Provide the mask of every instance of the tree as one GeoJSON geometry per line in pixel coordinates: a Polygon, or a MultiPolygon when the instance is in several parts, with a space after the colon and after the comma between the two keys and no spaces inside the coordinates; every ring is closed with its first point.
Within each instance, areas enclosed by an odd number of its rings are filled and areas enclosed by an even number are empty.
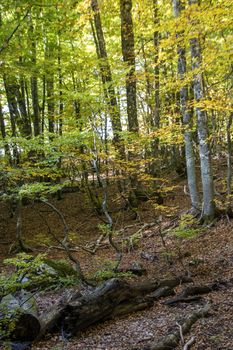
{"type": "Polygon", "coordinates": [[[93,35],[95,40],[96,51],[99,61],[101,77],[106,97],[106,102],[109,106],[109,111],[112,124],[113,132],[113,142],[120,155],[120,158],[125,159],[124,150],[121,143],[121,135],[122,129],[120,115],[120,110],[118,105],[114,86],[113,85],[112,75],[107,53],[105,40],[102,25],[98,3],[98,0],[91,0],[91,4],[92,10],[94,14],[94,28],[92,24],[93,35]]]}
{"type": "MultiPolygon", "coordinates": [[[[210,150],[208,138],[208,123],[207,114],[198,104],[204,97],[203,76],[201,72],[201,65],[202,61],[201,54],[201,48],[199,39],[195,36],[190,39],[190,45],[192,64],[192,69],[194,73],[193,78],[193,85],[195,104],[195,109],[197,117],[197,127],[199,143],[199,147],[201,170],[201,174],[203,194],[203,218],[206,220],[210,220],[214,217],[215,213],[214,193],[213,180],[212,168],[210,150]]],[[[199,3],[195,0],[189,0],[190,7],[199,3]]]]}
{"type": "MultiPolygon", "coordinates": [[[[197,185],[195,163],[195,157],[193,143],[193,133],[192,129],[193,125],[192,118],[192,112],[190,107],[188,107],[188,85],[181,84],[183,85],[180,90],[180,111],[182,116],[184,128],[185,155],[186,161],[187,177],[192,209],[193,207],[194,211],[200,210],[200,205],[198,192],[197,185]]],[[[178,44],[177,52],[178,54],[178,73],[181,83],[184,79],[187,71],[186,64],[186,55],[185,51],[184,42],[178,44]]],[[[173,5],[174,17],[179,18],[182,9],[182,5],[180,0],[173,0],[173,5]]],[[[183,33],[178,33],[177,36],[183,38],[183,33]]]]}
{"type": "Polygon", "coordinates": [[[136,86],[135,65],[134,39],[133,24],[131,10],[132,12],[132,0],[120,0],[121,22],[121,36],[122,48],[123,60],[127,64],[126,87],[127,108],[128,124],[128,130],[134,133],[138,133],[139,127],[137,116],[136,86]]]}

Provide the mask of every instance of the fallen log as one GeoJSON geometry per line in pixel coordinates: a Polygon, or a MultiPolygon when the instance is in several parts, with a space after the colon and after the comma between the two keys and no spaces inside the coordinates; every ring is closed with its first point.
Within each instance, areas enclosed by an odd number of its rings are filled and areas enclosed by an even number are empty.
{"type": "Polygon", "coordinates": [[[168,290],[165,288],[162,293],[160,288],[166,287],[171,289],[180,284],[191,282],[191,279],[186,277],[176,277],[178,278],[167,279],[159,281],[145,282],[138,284],[130,284],[123,280],[115,278],[107,281],[87,295],[83,296],[73,297],[68,301],[63,301],[54,306],[53,309],[41,316],[42,330],[41,335],[54,331],[55,328],[62,325],[63,330],[65,335],[68,337],[72,336],[92,325],[92,324],[110,319],[120,315],[126,314],[152,306],[154,301],[160,297],[165,296],[168,290]],[[146,296],[150,293],[160,289],[160,294],[153,298],[153,296],[146,296]]]}
{"type": "Polygon", "coordinates": [[[40,321],[38,317],[37,308],[33,294],[29,292],[23,290],[15,295],[9,294],[3,297],[0,304],[0,318],[4,321],[2,333],[0,337],[0,341],[6,339],[9,337],[13,340],[17,342],[31,341],[35,340],[41,330],[41,326],[40,321]]]}
{"type": "Polygon", "coordinates": [[[181,326],[181,330],[174,331],[174,332],[169,334],[161,341],[154,343],[150,344],[150,345],[143,348],[143,350],[170,350],[176,348],[179,343],[181,339],[181,334],[185,335],[189,332],[191,328],[200,318],[205,317],[207,316],[211,307],[211,303],[207,303],[205,306],[198,310],[194,312],[185,320],[181,326]]]}
{"type": "Polygon", "coordinates": [[[114,278],[108,281],[89,295],[78,299],[70,303],[65,307],[64,312],[64,318],[63,327],[64,331],[67,336],[73,336],[78,332],[99,321],[103,321],[111,317],[112,314],[117,312],[117,306],[129,300],[131,301],[133,297],[133,294],[129,284],[122,280],[114,278]]]}
{"type": "Polygon", "coordinates": [[[59,302],[54,305],[50,311],[45,313],[38,317],[36,309],[35,301],[31,293],[23,291],[16,296],[10,296],[2,300],[10,317],[15,318],[15,309],[20,316],[17,320],[10,336],[11,340],[19,342],[29,342],[44,336],[45,334],[53,332],[62,327],[64,335],[68,337],[72,336],[92,325],[92,324],[147,308],[152,306],[155,300],[172,293],[174,287],[182,283],[191,282],[191,279],[186,277],[176,277],[171,279],[166,279],[159,281],[143,282],[139,284],[131,284],[121,279],[114,278],[107,281],[84,296],[79,291],[72,291],[59,302]]]}
{"type": "Polygon", "coordinates": [[[61,324],[61,319],[63,312],[64,308],[67,304],[73,300],[75,300],[82,297],[81,293],[78,291],[73,291],[68,293],[67,293],[63,299],[57,303],[47,312],[43,313],[40,317],[40,321],[41,327],[40,332],[37,336],[38,339],[43,337],[46,334],[58,330],[61,324]]]}

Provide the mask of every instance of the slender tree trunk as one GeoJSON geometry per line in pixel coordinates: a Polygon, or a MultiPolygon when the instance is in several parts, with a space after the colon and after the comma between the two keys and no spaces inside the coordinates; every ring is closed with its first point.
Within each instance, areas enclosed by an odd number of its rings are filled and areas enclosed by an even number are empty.
{"type": "MultiPolygon", "coordinates": [[[[77,128],[81,130],[79,131],[82,131],[82,127],[81,116],[80,111],[81,113],[81,107],[80,100],[76,98],[75,98],[73,102],[74,116],[75,114],[76,124],[77,128]]],[[[77,93],[79,89],[78,88],[78,83],[75,77],[74,72],[72,72],[72,76],[73,88],[74,93],[77,93]]]]}
{"type": "Polygon", "coordinates": [[[134,39],[133,25],[132,16],[131,9],[132,11],[132,0],[120,0],[121,22],[121,35],[122,49],[123,59],[126,63],[129,69],[126,78],[126,86],[127,108],[128,124],[128,128],[130,132],[138,133],[139,129],[137,114],[136,89],[135,64],[134,39]]]}
{"type": "Polygon", "coordinates": [[[52,46],[51,47],[52,44],[47,38],[46,49],[45,57],[46,61],[46,78],[45,76],[46,82],[47,102],[48,122],[48,129],[50,133],[54,133],[55,129],[55,112],[54,91],[54,78],[53,67],[51,66],[53,61],[53,54],[52,56],[53,51],[52,46]]]}
{"type": "Polygon", "coordinates": [[[21,85],[22,87],[22,91],[20,88],[18,84],[15,85],[16,91],[17,100],[19,108],[20,113],[21,117],[20,115],[21,122],[20,120],[21,128],[21,132],[22,136],[29,138],[32,136],[32,131],[31,126],[30,117],[27,110],[27,106],[25,94],[25,82],[23,76],[20,80],[22,81],[21,85]]]}
{"type": "MultiPolygon", "coordinates": [[[[154,73],[154,107],[152,111],[151,126],[152,130],[155,130],[159,128],[160,122],[160,98],[159,91],[160,87],[159,74],[159,31],[156,29],[154,33],[154,66],[155,64],[154,73]]],[[[155,138],[152,142],[151,146],[152,150],[152,157],[153,159],[150,168],[150,173],[155,176],[156,176],[157,173],[159,168],[158,159],[158,152],[159,142],[158,138],[155,138]]],[[[153,0],[153,13],[155,27],[159,24],[158,7],[158,0],[153,0]]]]}
{"type": "Polygon", "coordinates": [[[62,90],[63,78],[62,73],[61,56],[62,52],[61,45],[61,41],[60,37],[61,33],[59,29],[58,36],[58,71],[59,89],[59,123],[58,130],[60,135],[62,135],[63,119],[64,104],[63,103],[63,94],[62,90]]]}
{"type": "Polygon", "coordinates": [[[42,88],[42,97],[41,114],[41,133],[44,134],[45,122],[45,115],[46,99],[46,79],[45,75],[43,75],[42,88]]]}
{"type": "MultiPolygon", "coordinates": [[[[201,174],[203,193],[203,217],[205,220],[209,220],[214,217],[215,213],[214,193],[213,180],[211,159],[209,143],[208,138],[208,127],[207,114],[201,107],[195,107],[197,118],[198,137],[199,143],[199,148],[201,168],[201,174]]],[[[190,39],[190,44],[192,64],[192,68],[194,71],[194,78],[193,82],[194,92],[194,98],[197,103],[204,97],[203,81],[203,77],[200,71],[201,65],[201,49],[199,40],[196,36],[190,39]]],[[[197,0],[189,0],[190,5],[199,3],[197,0]]]]}
{"type": "MultiPolygon", "coordinates": [[[[127,66],[128,70],[126,77],[126,89],[127,109],[128,127],[128,131],[134,134],[134,135],[138,135],[139,131],[139,127],[137,113],[136,85],[135,66],[134,36],[132,16],[132,0],[120,0],[121,31],[121,39],[122,51],[123,59],[127,66]]],[[[138,192],[139,188],[138,177],[138,169],[136,169],[136,158],[137,156],[135,152],[131,150],[128,154],[128,159],[132,162],[129,176],[131,189],[128,198],[130,206],[136,208],[138,205],[138,192]]]]}
{"type": "Polygon", "coordinates": [[[233,118],[233,113],[231,113],[228,119],[227,128],[227,167],[227,192],[228,196],[230,196],[232,191],[231,192],[232,178],[232,144],[231,133],[231,129],[233,118]]]}
{"type": "MultiPolygon", "coordinates": [[[[145,81],[146,84],[145,89],[145,97],[146,107],[145,109],[144,102],[144,101],[141,102],[141,106],[143,113],[145,116],[144,121],[143,119],[145,129],[146,129],[148,134],[150,133],[151,129],[151,124],[153,107],[152,98],[152,85],[150,79],[150,75],[148,63],[145,48],[144,37],[142,37],[141,40],[141,47],[142,55],[144,63],[145,81]]],[[[152,141],[151,148],[145,145],[145,152],[144,150],[145,155],[146,167],[146,172],[148,173],[152,173],[151,169],[152,169],[153,160],[151,163],[150,157],[151,158],[153,151],[153,143],[152,141]]]]}
{"type": "Polygon", "coordinates": [[[55,77],[51,76],[47,79],[47,101],[48,119],[48,124],[49,128],[48,128],[50,133],[54,133],[55,129],[55,122],[54,115],[55,111],[54,96],[54,78],[55,77]]]}
{"type": "Polygon", "coordinates": [[[103,31],[100,13],[99,11],[98,0],[91,0],[91,5],[94,15],[94,20],[95,34],[93,29],[93,34],[95,37],[95,42],[97,55],[99,59],[100,69],[102,81],[106,90],[107,94],[107,100],[109,107],[109,111],[112,124],[113,132],[113,141],[116,148],[119,152],[121,158],[125,158],[124,149],[121,144],[121,138],[120,134],[122,130],[120,115],[120,110],[118,105],[114,86],[113,85],[112,75],[107,53],[106,45],[103,31]]]}
{"type": "MultiPolygon", "coordinates": [[[[31,120],[30,105],[29,94],[28,83],[26,79],[24,82],[25,86],[25,90],[26,102],[27,113],[29,117],[30,123],[31,125],[31,120]]],[[[31,134],[32,132],[32,127],[31,129],[31,134]]]]}
{"type": "Polygon", "coordinates": [[[147,58],[145,48],[144,38],[142,36],[141,41],[141,47],[142,55],[144,63],[145,79],[146,87],[145,95],[145,99],[147,107],[145,111],[145,109],[142,102],[142,108],[144,113],[146,113],[145,128],[146,126],[148,133],[151,119],[152,110],[153,108],[151,96],[152,92],[151,91],[152,89],[150,80],[150,76],[147,58]]]}
{"type": "Polygon", "coordinates": [[[34,136],[36,136],[40,135],[41,128],[40,125],[40,112],[39,107],[38,86],[38,80],[36,74],[36,67],[37,59],[36,46],[35,33],[33,25],[32,20],[31,20],[29,37],[31,46],[31,60],[33,72],[33,74],[31,78],[31,94],[32,100],[33,116],[33,120],[34,136]]]}
{"type": "MultiPolygon", "coordinates": [[[[191,131],[192,127],[192,114],[191,110],[187,107],[188,101],[188,86],[186,85],[181,87],[180,94],[180,109],[185,129],[184,131],[185,153],[187,174],[188,184],[191,203],[192,208],[199,211],[200,205],[199,196],[198,194],[196,177],[195,162],[195,156],[193,146],[193,132],[191,131]]],[[[180,45],[178,47],[178,74],[182,82],[185,77],[186,71],[186,61],[185,48],[180,45]]],[[[173,0],[173,5],[174,15],[176,18],[180,16],[182,9],[180,0],[173,0]]],[[[182,36],[182,33],[177,34],[182,36]]]]}

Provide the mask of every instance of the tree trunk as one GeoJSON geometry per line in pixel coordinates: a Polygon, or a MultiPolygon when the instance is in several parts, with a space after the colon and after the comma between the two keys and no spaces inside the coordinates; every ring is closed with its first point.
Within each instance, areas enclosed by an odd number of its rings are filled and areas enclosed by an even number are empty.
{"type": "MultiPolygon", "coordinates": [[[[128,122],[128,131],[137,136],[139,132],[139,127],[137,115],[136,85],[135,66],[134,38],[132,15],[132,0],[120,0],[121,29],[121,39],[123,59],[127,66],[126,83],[127,114],[128,122]]],[[[136,169],[136,160],[137,156],[134,150],[130,150],[128,153],[128,157],[131,162],[130,168],[131,167],[129,175],[130,183],[130,192],[128,198],[128,202],[131,208],[138,208],[138,199],[137,190],[139,189],[138,176],[138,169],[136,169]]]]}
{"type": "MultiPolygon", "coordinates": [[[[152,130],[154,131],[158,129],[160,124],[160,99],[159,90],[160,86],[159,75],[159,31],[156,29],[154,33],[154,66],[155,64],[154,72],[154,106],[152,111],[151,126],[152,130]]],[[[152,175],[156,176],[157,173],[159,168],[158,161],[158,152],[159,142],[158,138],[155,138],[152,142],[151,146],[152,148],[152,158],[153,158],[150,171],[152,175]]],[[[156,27],[159,23],[158,10],[158,0],[153,0],[153,8],[154,24],[156,27]]]]}
{"type": "Polygon", "coordinates": [[[120,115],[120,110],[117,101],[116,96],[115,89],[113,85],[112,75],[107,53],[105,40],[102,25],[98,3],[98,0],[91,0],[91,6],[94,13],[94,19],[95,33],[92,34],[95,36],[95,42],[97,55],[99,59],[99,61],[101,76],[102,81],[107,93],[107,102],[109,106],[109,111],[112,124],[113,132],[113,141],[115,145],[116,149],[118,149],[121,158],[125,158],[124,149],[120,143],[121,138],[120,134],[122,130],[120,115]]]}
{"type": "Polygon", "coordinates": [[[139,129],[137,114],[136,91],[135,63],[134,40],[133,24],[131,11],[132,9],[132,0],[120,0],[121,22],[121,35],[122,49],[123,59],[126,63],[128,67],[128,72],[126,78],[126,89],[127,105],[128,127],[129,131],[132,132],[138,133],[139,129]]]}
{"type": "Polygon", "coordinates": [[[53,67],[51,67],[51,66],[53,62],[53,54],[52,56],[53,51],[51,42],[47,39],[45,56],[46,62],[46,75],[45,79],[46,79],[47,100],[48,123],[48,129],[51,134],[53,134],[55,130],[55,112],[54,91],[54,78],[53,67]]]}
{"type": "MultiPolygon", "coordinates": [[[[228,119],[227,128],[227,193],[229,197],[231,194],[232,175],[232,148],[231,131],[231,127],[233,119],[233,113],[231,113],[228,119]]],[[[227,199],[230,200],[230,198],[227,199]]]]}
{"type": "Polygon", "coordinates": [[[61,32],[59,29],[58,36],[58,70],[59,96],[59,123],[58,127],[59,135],[62,135],[63,119],[63,113],[64,109],[63,96],[62,86],[63,82],[62,70],[61,59],[62,50],[61,45],[61,40],[60,35],[61,37],[61,32]]]}
{"type": "MultiPolygon", "coordinates": [[[[201,174],[203,194],[203,219],[208,221],[214,217],[215,213],[214,193],[213,180],[211,159],[209,143],[208,126],[207,115],[205,111],[197,106],[195,107],[197,118],[198,137],[199,143],[199,148],[201,168],[201,174]]],[[[193,82],[194,92],[194,98],[196,103],[200,102],[204,96],[203,81],[203,77],[200,71],[201,65],[201,49],[199,40],[196,36],[190,39],[190,44],[192,64],[192,68],[194,71],[194,78],[193,82]]],[[[197,0],[189,0],[190,5],[199,3],[197,0]]]]}
{"type": "Polygon", "coordinates": [[[38,86],[38,82],[36,74],[36,65],[37,61],[36,52],[36,44],[35,33],[32,21],[32,18],[31,20],[30,27],[29,36],[31,47],[31,60],[33,73],[31,79],[31,92],[32,102],[33,114],[33,118],[34,136],[36,136],[40,135],[40,112],[39,107],[38,86]]]}
{"type": "MultiPolygon", "coordinates": [[[[183,124],[185,128],[184,132],[185,152],[186,163],[187,175],[189,191],[191,202],[191,206],[195,211],[200,209],[200,204],[198,192],[197,187],[196,175],[195,164],[195,157],[193,145],[193,132],[191,131],[192,127],[192,114],[191,110],[187,107],[188,99],[188,86],[186,85],[181,88],[180,93],[180,109],[183,121],[183,124]]],[[[186,63],[185,48],[179,45],[177,50],[178,52],[178,74],[181,81],[184,80],[186,72],[186,63]]],[[[182,9],[181,2],[180,0],[173,0],[173,7],[174,15],[177,19],[179,17],[182,9]]],[[[182,36],[182,33],[177,34],[182,36]]]]}

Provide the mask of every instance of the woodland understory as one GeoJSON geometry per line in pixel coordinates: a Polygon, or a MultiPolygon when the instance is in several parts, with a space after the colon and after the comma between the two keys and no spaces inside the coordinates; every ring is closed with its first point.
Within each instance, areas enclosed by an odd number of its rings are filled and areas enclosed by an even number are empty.
{"type": "Polygon", "coordinates": [[[233,350],[233,272],[232,140],[233,120],[232,87],[232,25],[233,1],[227,0],[1,0],[0,8],[0,348],[13,350],[40,349],[147,350],[192,349],[201,350],[233,350]]]}

